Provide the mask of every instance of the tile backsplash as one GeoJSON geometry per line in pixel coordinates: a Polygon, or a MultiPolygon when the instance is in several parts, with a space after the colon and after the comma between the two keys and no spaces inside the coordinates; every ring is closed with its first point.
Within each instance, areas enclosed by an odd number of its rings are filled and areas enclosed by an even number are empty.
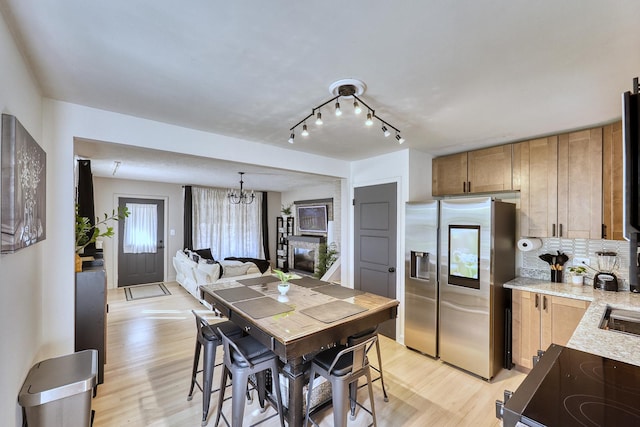
{"type": "MultiPolygon", "coordinates": [[[[618,253],[619,265],[615,273],[619,282],[619,288],[624,291],[629,289],[628,275],[629,263],[629,243],[625,241],[601,240],[577,239],[542,238],[542,247],[537,250],[528,252],[518,251],[521,256],[519,276],[546,280],[550,280],[551,271],[548,264],[537,256],[546,253],[556,254],[558,250],[569,256],[569,260],[564,267],[563,282],[571,281],[567,268],[572,265],[574,257],[589,258],[591,267],[598,271],[598,265],[596,252],[603,251],[612,251],[618,253]]],[[[589,269],[585,280],[585,285],[592,285],[595,272],[589,269]]]]}

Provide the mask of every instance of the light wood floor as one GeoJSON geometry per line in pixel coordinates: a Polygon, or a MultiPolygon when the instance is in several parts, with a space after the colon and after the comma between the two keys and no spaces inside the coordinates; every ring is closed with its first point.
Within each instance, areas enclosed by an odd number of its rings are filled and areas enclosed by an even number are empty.
{"type": "MultiPolygon", "coordinates": [[[[191,402],[187,400],[195,341],[195,322],[190,310],[195,309],[207,315],[213,315],[175,282],[166,284],[172,295],[127,302],[122,289],[109,290],[108,341],[104,384],[100,385],[92,406],[96,413],[94,426],[200,426],[202,394],[198,391],[191,402]]],[[[522,373],[504,370],[490,383],[438,361],[409,350],[394,341],[381,337],[382,356],[389,402],[384,402],[379,381],[373,382],[378,426],[501,426],[494,414],[494,401],[502,398],[504,389],[515,390],[524,378],[522,373]]],[[[261,414],[256,400],[245,408],[245,426],[274,414],[271,408],[261,414]]],[[[355,421],[349,423],[350,426],[366,426],[372,421],[369,415],[360,410],[355,421]]],[[[330,409],[315,417],[322,427],[333,425],[330,409]]],[[[213,394],[209,419],[209,426],[214,425],[217,397],[213,394]]],[[[360,390],[358,400],[369,408],[366,387],[360,390]]],[[[280,425],[276,416],[260,425],[267,427],[280,425]]],[[[223,412],[230,415],[231,404],[230,400],[223,406],[223,412]]],[[[221,369],[216,369],[214,384],[218,384],[221,369]]]]}

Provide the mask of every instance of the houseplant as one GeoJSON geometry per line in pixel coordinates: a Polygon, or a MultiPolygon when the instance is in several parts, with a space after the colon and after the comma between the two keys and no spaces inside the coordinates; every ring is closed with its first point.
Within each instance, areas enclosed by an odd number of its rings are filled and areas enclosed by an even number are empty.
{"type": "Polygon", "coordinates": [[[111,237],[115,234],[112,226],[106,225],[111,221],[117,221],[125,218],[129,216],[129,212],[127,207],[119,207],[116,212],[115,208],[109,216],[106,212],[103,219],[96,217],[95,225],[92,225],[88,217],[80,216],[78,212],[78,207],[76,204],[75,211],[75,240],[76,262],[76,271],[82,271],[82,262],[79,255],[90,244],[95,242],[98,237],[111,237]]]}
{"type": "Polygon", "coordinates": [[[583,284],[584,276],[587,272],[586,267],[579,265],[575,266],[572,266],[568,269],[572,276],[572,283],[575,284],[583,284]]]}
{"type": "Polygon", "coordinates": [[[325,243],[320,244],[319,249],[318,258],[319,256],[318,265],[316,268],[314,276],[319,279],[321,279],[334,262],[338,259],[339,255],[336,244],[333,242],[328,245],[325,243]]]}
{"type": "Polygon", "coordinates": [[[292,204],[290,204],[286,206],[283,203],[281,206],[281,213],[283,217],[287,217],[291,215],[292,213],[292,204]]]}
{"type": "Polygon", "coordinates": [[[280,270],[274,268],[274,272],[277,276],[280,281],[278,285],[278,290],[283,297],[288,292],[290,285],[289,283],[288,283],[291,278],[293,278],[293,274],[289,273],[286,273],[280,270]]]}

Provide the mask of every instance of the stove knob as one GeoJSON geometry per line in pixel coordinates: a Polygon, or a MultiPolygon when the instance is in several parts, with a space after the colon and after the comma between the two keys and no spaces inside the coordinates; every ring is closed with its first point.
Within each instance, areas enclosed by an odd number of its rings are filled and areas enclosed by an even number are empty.
{"type": "Polygon", "coordinates": [[[511,397],[513,396],[513,392],[508,390],[504,390],[504,403],[506,404],[511,397]]]}
{"type": "Polygon", "coordinates": [[[502,420],[503,418],[504,408],[504,404],[502,401],[498,400],[496,400],[495,405],[495,412],[496,418],[502,420]]]}
{"type": "Polygon", "coordinates": [[[504,410],[504,406],[512,396],[513,394],[514,393],[508,390],[504,390],[504,401],[496,400],[495,404],[496,418],[501,419],[503,419],[504,410]]]}

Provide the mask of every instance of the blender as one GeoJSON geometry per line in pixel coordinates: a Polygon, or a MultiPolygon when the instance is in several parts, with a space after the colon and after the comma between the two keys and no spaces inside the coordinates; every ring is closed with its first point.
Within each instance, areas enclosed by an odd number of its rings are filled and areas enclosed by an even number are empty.
{"type": "Polygon", "coordinates": [[[594,278],[594,288],[609,291],[618,291],[618,282],[614,271],[617,269],[619,261],[616,252],[606,251],[599,251],[601,252],[596,252],[598,265],[598,272],[594,278]]]}

